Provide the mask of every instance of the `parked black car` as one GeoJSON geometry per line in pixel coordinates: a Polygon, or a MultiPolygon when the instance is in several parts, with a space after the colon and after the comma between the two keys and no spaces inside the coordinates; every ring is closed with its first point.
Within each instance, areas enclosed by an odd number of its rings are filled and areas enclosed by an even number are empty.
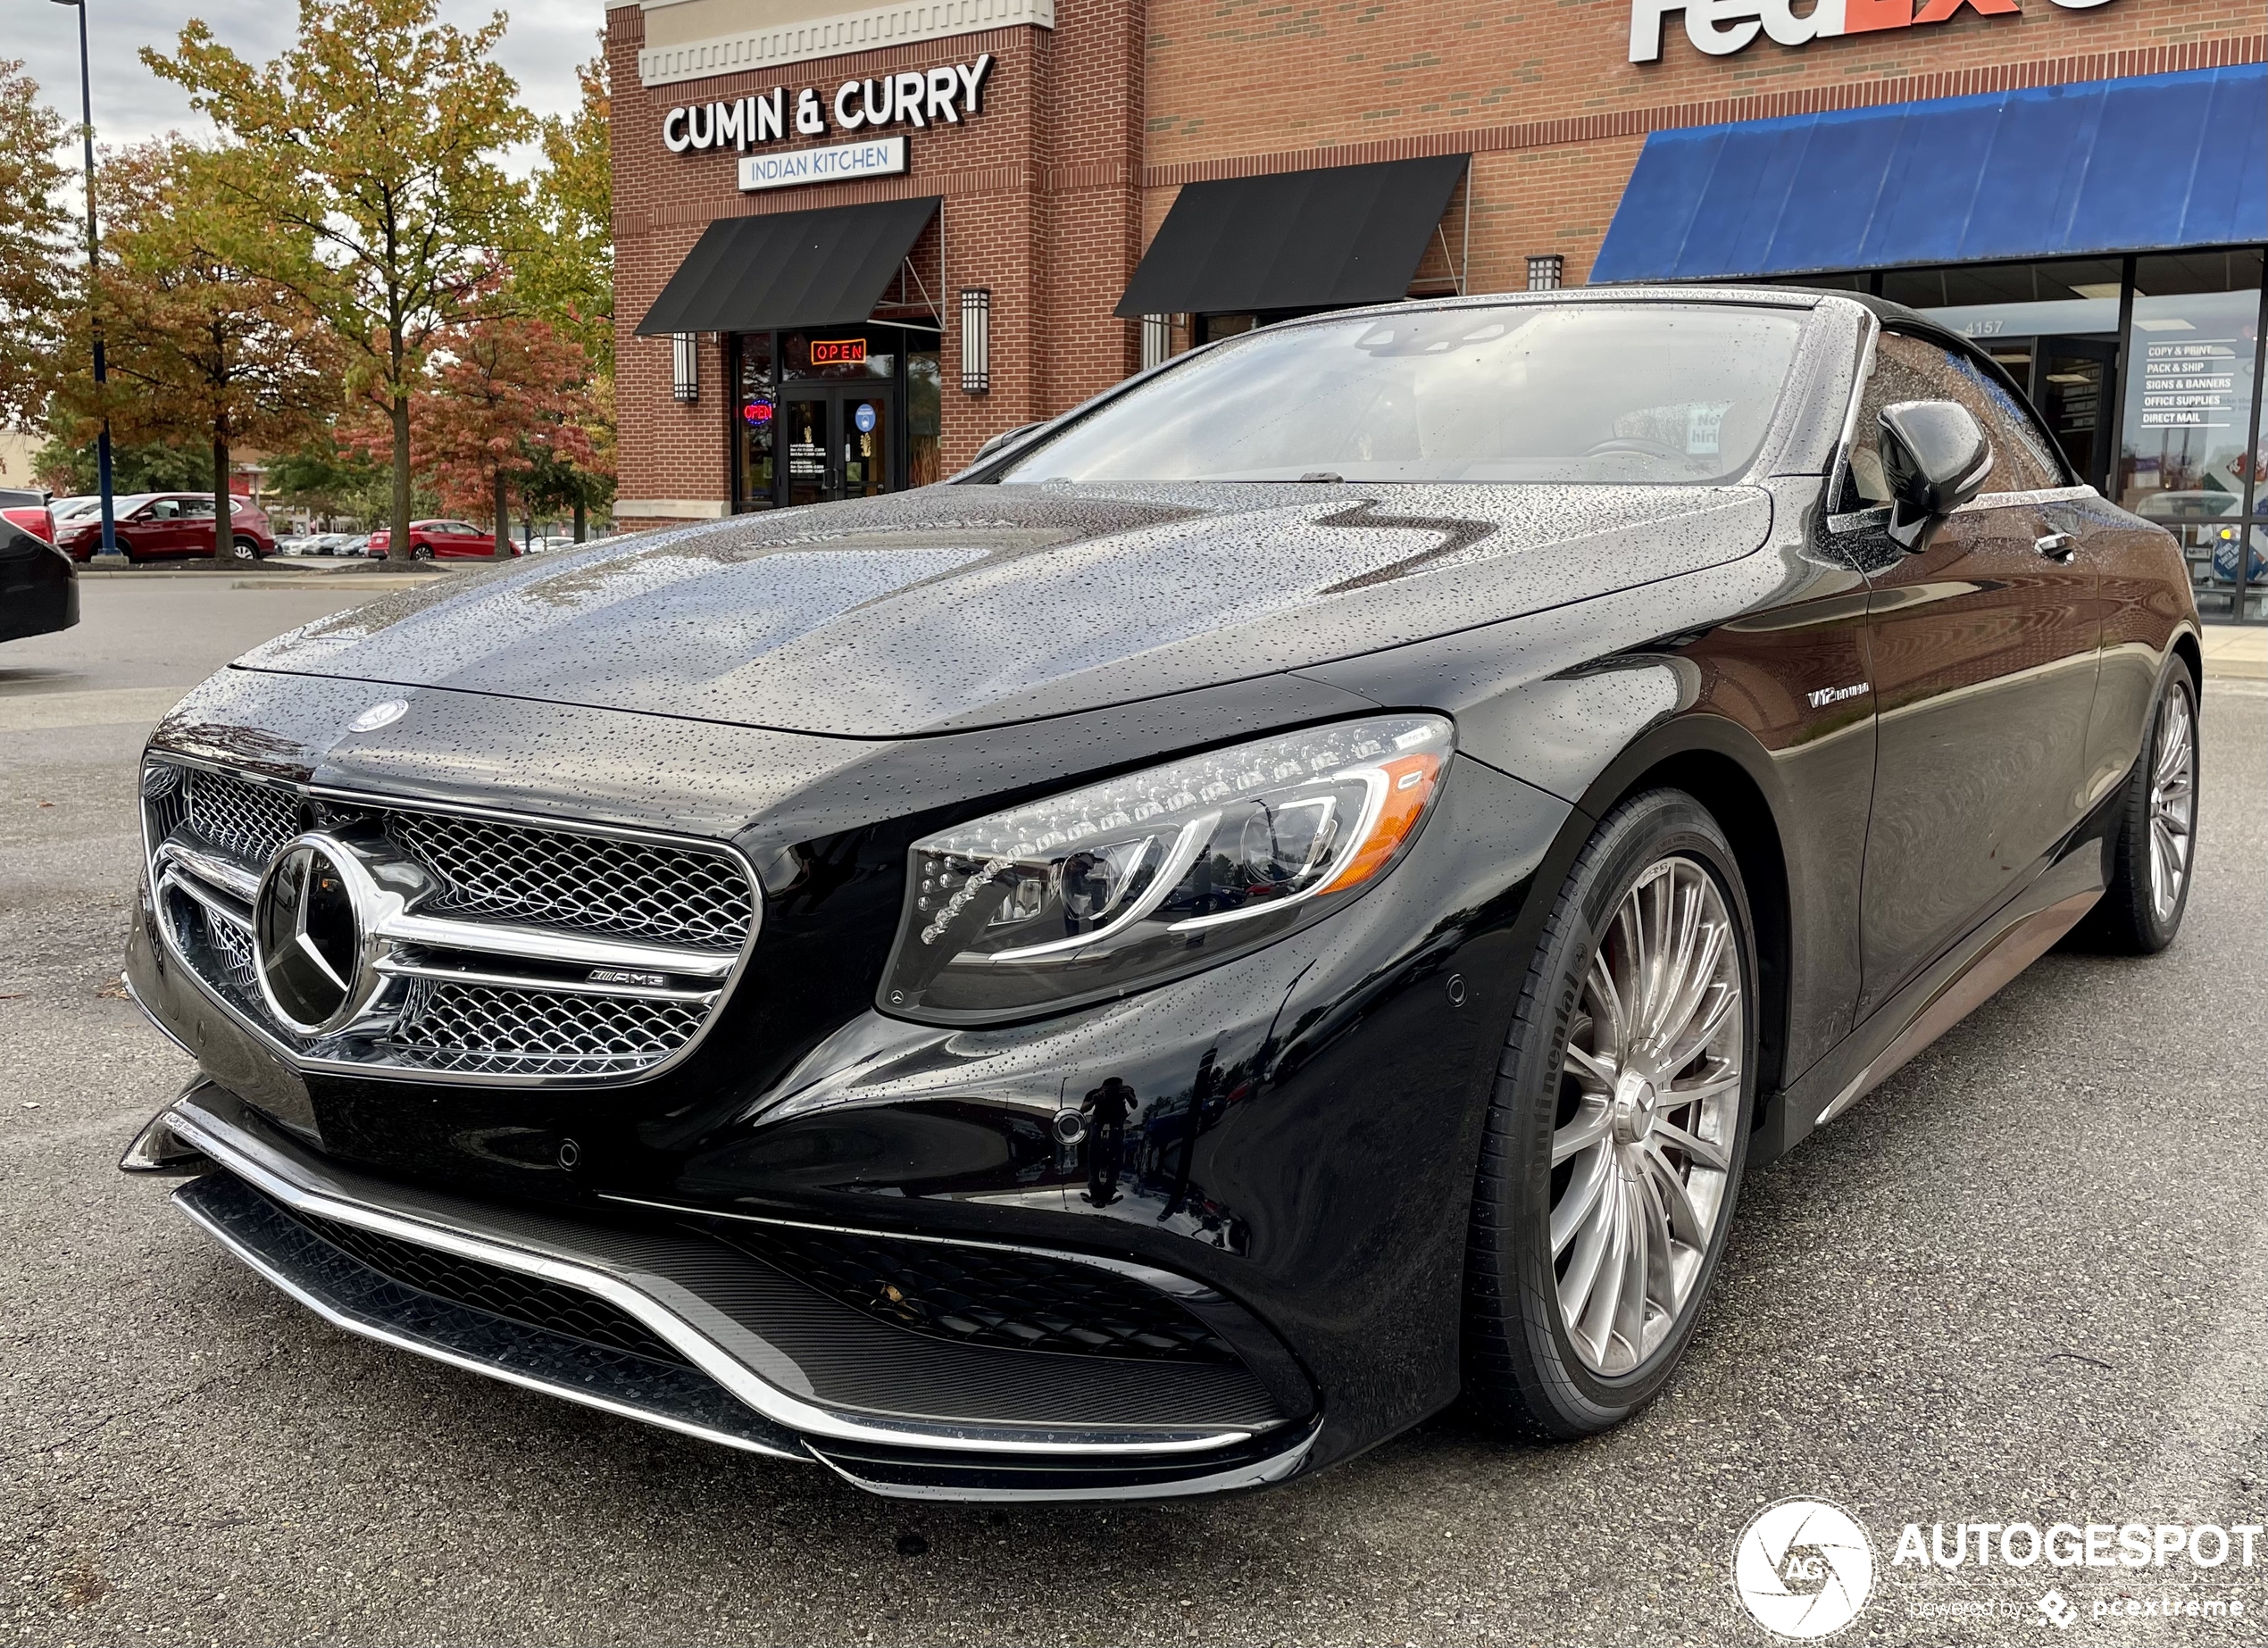
{"type": "Polygon", "coordinates": [[[2086,487],[1989,357],[1905,310],[1835,294],[1603,290],[1397,306],[1274,326],[1180,358],[1005,446],[947,486],[663,533],[388,598],[294,632],[212,678],[163,721],[142,770],[149,859],[128,961],[133,991],[202,1072],[132,1144],[124,1166],[190,1172],[181,1207],[278,1285],[340,1326],[475,1369],[912,1497],[1181,1494],[1277,1481],[1351,1454],[1465,1395],[1509,1427],[1567,1438],[1617,1423],[1671,1377],[1712,1281],[1744,1172],[1830,1120],[2066,932],[2139,953],[2171,941],[2188,897],[2197,771],[2197,625],[2174,540],[2086,487]]]}
{"type": "Polygon", "coordinates": [[[0,641],[58,631],[75,626],[79,619],[77,572],[70,557],[55,546],[54,527],[46,492],[0,488],[0,641]]]}

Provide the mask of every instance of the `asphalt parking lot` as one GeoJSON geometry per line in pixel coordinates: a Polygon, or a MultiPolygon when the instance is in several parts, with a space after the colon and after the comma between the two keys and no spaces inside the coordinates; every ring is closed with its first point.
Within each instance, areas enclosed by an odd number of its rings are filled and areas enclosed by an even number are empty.
{"type": "Polygon", "coordinates": [[[2251,1569],[1926,1570],[1890,1560],[1905,1523],[2268,1522],[2268,1071],[2259,1050],[2268,947],[2268,681],[2214,680],[2205,696],[2201,875],[2177,946],[2151,961],[2060,953],[2047,957],[1851,1113],[1748,1181],[1711,1316],[1669,1396],[1623,1431],[1571,1448],[1508,1445],[1453,1412],[1329,1474],[1261,1496],[1153,1507],[959,1510],[870,1500],[813,1469],[748,1458],[527,1394],[346,1336],[293,1307],[164,1205],[169,1186],[114,1172],[121,1146],[190,1070],[116,989],[138,839],[131,810],[135,752],[169,699],[245,646],[351,600],[346,589],[121,577],[88,582],[81,628],[0,650],[0,1630],[22,1642],[943,1643],[1764,1643],[1730,1581],[1735,1539],[1760,1507],[1796,1494],[1836,1501],[1870,1530],[1880,1560],[1874,1599],[1839,1642],[2258,1642],[2268,1609],[2268,1541],[2251,1569]],[[2243,1601],[2242,1619],[2097,1620],[2095,1602],[2162,1593],[2243,1601]],[[2080,1610],[2072,1629],[2049,1629],[2035,1602],[2052,1583],[2080,1610]]]}

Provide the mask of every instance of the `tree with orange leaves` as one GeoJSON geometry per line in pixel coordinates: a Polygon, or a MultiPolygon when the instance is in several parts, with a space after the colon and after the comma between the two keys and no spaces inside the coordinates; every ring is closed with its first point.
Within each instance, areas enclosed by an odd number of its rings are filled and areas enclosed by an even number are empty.
{"type": "MultiPolygon", "coordinates": [[[[433,340],[429,370],[410,397],[409,420],[413,466],[433,485],[446,506],[468,514],[492,508],[499,555],[510,554],[511,503],[530,475],[547,465],[593,469],[598,457],[583,419],[588,411],[588,361],[582,349],[542,320],[490,311],[443,329],[433,340]]],[[[371,454],[386,450],[390,432],[382,420],[385,409],[365,399],[348,434],[349,444],[371,454]]]]}
{"type": "MultiPolygon", "coordinates": [[[[288,290],[244,266],[239,250],[254,234],[229,191],[214,179],[234,158],[173,136],[104,155],[96,178],[97,199],[109,230],[97,289],[109,361],[109,382],[100,391],[85,370],[73,370],[60,386],[56,407],[88,433],[105,416],[121,440],[211,451],[216,556],[230,553],[230,454],[235,445],[289,446],[320,429],[336,409],[341,362],[336,344],[288,290]]],[[[71,315],[69,360],[88,355],[90,313],[84,306],[71,315]]]]}

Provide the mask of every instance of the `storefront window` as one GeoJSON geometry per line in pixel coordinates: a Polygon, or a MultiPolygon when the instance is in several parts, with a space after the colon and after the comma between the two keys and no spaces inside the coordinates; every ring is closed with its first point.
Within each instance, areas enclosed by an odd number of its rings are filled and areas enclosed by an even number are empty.
{"type": "Polygon", "coordinates": [[[784,376],[797,379],[888,379],[895,375],[898,333],[896,329],[846,327],[830,330],[785,334],[782,346],[784,376]]]}
{"type": "Polygon", "coordinates": [[[2122,275],[2118,259],[2089,260],[2037,263],[1983,265],[1930,270],[1892,270],[1882,276],[1882,295],[1921,311],[1949,329],[1975,339],[2002,356],[2001,340],[2021,340],[2002,362],[2021,384],[2026,382],[2030,362],[2028,340],[2039,337],[2096,335],[2114,337],[2117,329],[2122,275]]]}
{"type": "Polygon", "coordinates": [[[907,486],[913,487],[930,485],[942,479],[940,438],[941,435],[942,379],[940,355],[934,343],[909,349],[907,367],[907,486]]]}
{"type": "Polygon", "coordinates": [[[2183,544],[2202,615],[2253,615],[2260,598],[2261,548],[2255,545],[2239,563],[2247,534],[2238,521],[2251,505],[2258,438],[2252,427],[2259,335],[2261,254],[2256,251],[2152,256],[2137,260],[2129,375],[2124,401],[2117,497],[2123,505],[2169,528],[2183,544]]]}
{"type": "Polygon", "coordinates": [[[738,452],[736,508],[743,511],[768,509],[776,502],[777,478],[775,451],[777,412],[776,385],[772,370],[772,335],[768,333],[741,335],[738,340],[738,366],[735,420],[738,452]]]}

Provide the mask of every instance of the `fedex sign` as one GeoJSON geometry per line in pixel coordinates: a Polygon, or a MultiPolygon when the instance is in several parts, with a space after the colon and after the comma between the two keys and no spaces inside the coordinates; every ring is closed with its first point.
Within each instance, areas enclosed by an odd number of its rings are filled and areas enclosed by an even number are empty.
{"type": "MultiPolygon", "coordinates": [[[[1815,39],[1949,21],[1964,7],[1989,17],[2021,15],[2018,0],[1922,0],[1917,10],[1916,0],[1814,0],[1809,11],[1798,13],[1796,0],[1632,0],[1629,61],[1647,63],[1660,60],[1664,21],[1671,12],[1683,12],[1686,35],[1696,50],[1709,55],[1727,55],[1742,50],[1762,34],[1782,46],[1799,47],[1815,39]]],[[[2108,0],[2055,0],[2055,5],[2072,10],[2094,9],[2108,0]]]]}

